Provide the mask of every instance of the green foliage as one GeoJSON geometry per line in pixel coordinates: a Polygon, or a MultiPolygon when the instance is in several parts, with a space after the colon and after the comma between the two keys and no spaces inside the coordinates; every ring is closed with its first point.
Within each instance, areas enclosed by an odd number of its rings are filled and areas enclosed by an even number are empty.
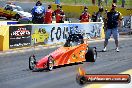
{"type": "MultiPolygon", "coordinates": [[[[74,4],[79,5],[92,5],[92,0],[60,0],[61,4],[67,4],[76,5],[74,4]]],[[[132,9],[132,1],[130,0],[126,0],[126,2],[125,6],[127,7],[131,7],[132,9]]],[[[54,0],[41,0],[44,2],[50,2],[54,3],[56,1],[54,0]]],[[[122,3],[122,0],[117,0],[118,2],[117,1],[117,6],[119,6],[120,7],[122,3]]],[[[113,0],[108,0],[108,6],[111,6],[113,0]]],[[[106,4],[105,5],[105,0],[103,0],[102,4],[105,6],[106,4]]],[[[96,5],[98,5],[98,0],[96,0],[96,5]]],[[[37,0],[33,0],[35,1],[37,0]]]]}

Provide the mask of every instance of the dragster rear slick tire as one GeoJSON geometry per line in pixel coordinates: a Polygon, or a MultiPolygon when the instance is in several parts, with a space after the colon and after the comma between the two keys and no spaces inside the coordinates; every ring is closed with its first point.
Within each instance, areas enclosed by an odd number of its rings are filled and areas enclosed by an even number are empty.
{"type": "Polygon", "coordinates": [[[97,54],[96,47],[88,47],[88,49],[85,55],[86,62],[95,62],[97,58],[97,54]]]}

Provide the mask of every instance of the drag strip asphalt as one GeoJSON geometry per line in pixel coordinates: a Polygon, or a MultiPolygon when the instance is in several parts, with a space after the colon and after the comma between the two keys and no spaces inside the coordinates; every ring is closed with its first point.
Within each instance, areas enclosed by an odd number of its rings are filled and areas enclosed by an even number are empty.
{"type": "Polygon", "coordinates": [[[28,69],[28,58],[31,54],[35,53],[35,55],[39,58],[48,54],[51,52],[52,52],[58,48],[56,47],[46,49],[36,50],[32,50],[28,52],[18,53],[13,53],[9,55],[0,55],[0,88],[80,88],[84,87],[76,83],[76,76],[78,67],[81,66],[86,70],[88,74],[115,74],[123,72],[127,70],[132,69],[132,37],[130,37],[123,40],[120,40],[120,52],[116,52],[115,49],[114,41],[110,41],[107,50],[109,51],[105,52],[101,52],[101,51],[103,47],[103,41],[99,42],[94,42],[90,43],[90,46],[94,46],[97,47],[98,55],[98,57],[95,63],[86,62],[64,66],[58,67],[49,72],[45,71],[39,72],[33,72],[28,69]]]}

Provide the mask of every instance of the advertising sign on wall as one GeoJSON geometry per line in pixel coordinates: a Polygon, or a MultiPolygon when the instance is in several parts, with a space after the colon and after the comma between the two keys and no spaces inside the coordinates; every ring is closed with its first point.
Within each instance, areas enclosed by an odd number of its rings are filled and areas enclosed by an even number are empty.
{"type": "Polygon", "coordinates": [[[34,45],[39,44],[46,44],[49,38],[49,34],[45,28],[45,25],[42,26],[44,27],[38,26],[33,26],[32,35],[31,36],[32,40],[32,44],[36,44],[34,45]]]}
{"type": "Polygon", "coordinates": [[[31,33],[32,27],[28,25],[29,26],[10,26],[9,29],[9,48],[16,48],[20,47],[29,46],[31,45],[31,33]]]}
{"type": "Polygon", "coordinates": [[[101,37],[102,23],[83,23],[85,24],[79,23],[69,23],[71,24],[67,23],[69,24],[56,24],[40,25],[33,25],[32,28],[32,44],[35,44],[33,43],[38,44],[40,43],[45,44],[51,44],[56,43],[65,42],[66,38],[68,37],[70,33],[82,33],[85,39],[86,38],[90,38],[88,39],[95,38],[99,38],[101,37]]]}
{"type": "Polygon", "coordinates": [[[50,24],[34,25],[17,26],[10,26],[9,29],[9,46],[10,50],[12,48],[17,48],[21,47],[34,45],[47,44],[62,43],[62,42],[64,43],[68,37],[70,33],[71,34],[81,34],[79,33],[83,34],[83,37],[88,39],[97,38],[101,38],[102,27],[102,23],[100,22],[96,23],[72,23],[56,24],[50,24]]]}

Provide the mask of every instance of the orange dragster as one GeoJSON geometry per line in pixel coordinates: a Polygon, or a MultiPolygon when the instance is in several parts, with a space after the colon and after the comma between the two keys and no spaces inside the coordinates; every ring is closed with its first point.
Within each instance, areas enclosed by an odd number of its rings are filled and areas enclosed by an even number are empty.
{"type": "Polygon", "coordinates": [[[71,34],[73,35],[69,35],[68,40],[67,38],[66,42],[63,47],[61,47],[56,50],[48,55],[43,57],[44,58],[40,58],[40,60],[36,61],[35,57],[36,59],[35,55],[31,55],[29,58],[29,69],[35,71],[39,71],[37,70],[43,69],[52,70],[54,66],[64,65],[73,63],[86,61],[89,62],[94,62],[97,57],[97,54],[95,46],[94,48],[92,48],[88,47],[88,44],[85,44],[83,40],[83,36],[80,34],[71,34]]]}

